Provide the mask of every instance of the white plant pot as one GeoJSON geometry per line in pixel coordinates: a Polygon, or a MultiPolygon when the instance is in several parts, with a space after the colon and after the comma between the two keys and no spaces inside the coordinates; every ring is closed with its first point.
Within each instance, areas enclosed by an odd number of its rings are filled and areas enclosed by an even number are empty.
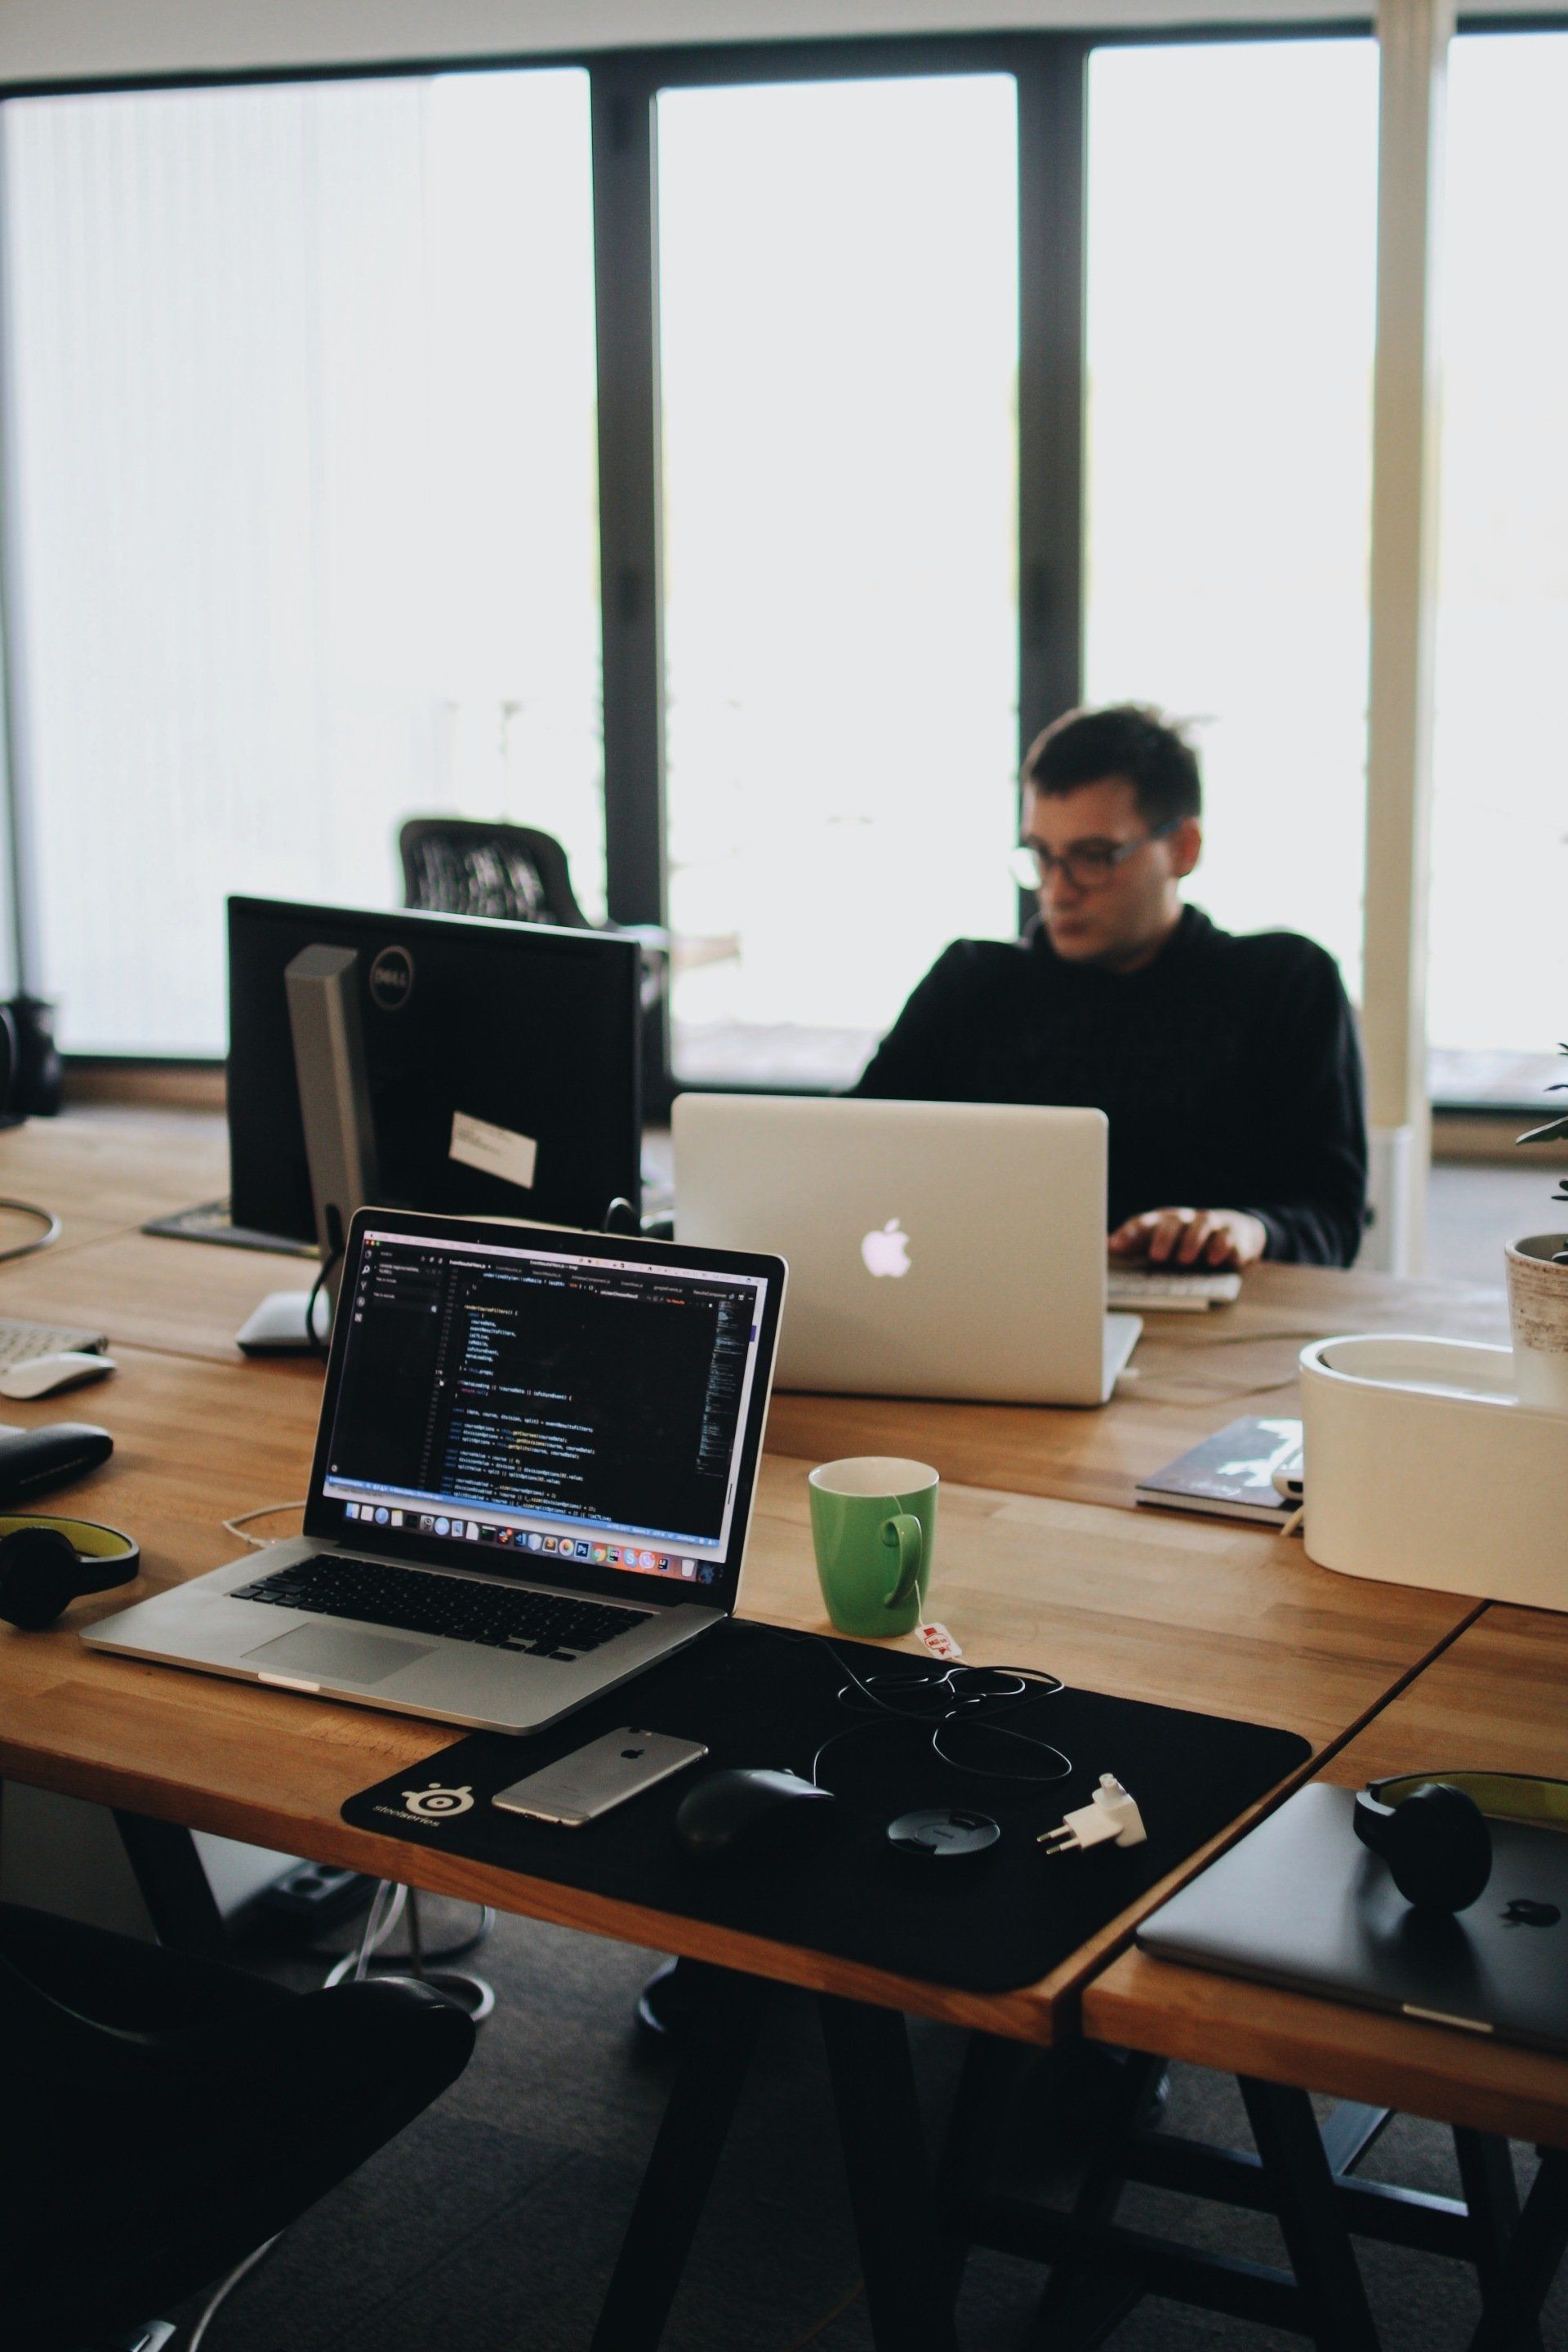
{"type": "Polygon", "coordinates": [[[1303,1533],[1309,1559],[1342,1574],[1568,1612],[1568,1423],[1560,1413],[1523,1404],[1517,1394],[1514,1352],[1506,1347],[1377,1333],[1312,1341],[1300,1355],[1306,1511],[1303,1533]]]}
{"type": "Polygon", "coordinates": [[[1568,1249],[1568,1234],[1528,1236],[1506,1247],[1508,1288],[1517,1393],[1525,1405],[1568,1412],[1568,1265],[1552,1263],[1556,1252],[1568,1249]]]}

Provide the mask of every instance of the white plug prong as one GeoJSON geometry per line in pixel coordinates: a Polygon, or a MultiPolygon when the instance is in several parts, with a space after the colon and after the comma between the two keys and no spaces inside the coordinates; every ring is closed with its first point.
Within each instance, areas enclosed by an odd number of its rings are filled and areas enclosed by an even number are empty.
{"type": "Polygon", "coordinates": [[[1104,1772],[1089,1805],[1068,1811],[1056,1829],[1040,1833],[1037,1841],[1053,1853],[1084,1850],[1110,1841],[1125,1848],[1145,1842],[1147,1833],[1137,1803],[1112,1772],[1104,1772]]]}

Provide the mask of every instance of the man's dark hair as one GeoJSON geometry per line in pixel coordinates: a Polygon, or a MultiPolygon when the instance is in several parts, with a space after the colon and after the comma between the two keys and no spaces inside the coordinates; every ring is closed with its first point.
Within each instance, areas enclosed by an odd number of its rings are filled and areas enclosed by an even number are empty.
{"type": "Polygon", "coordinates": [[[1022,767],[1024,785],[1045,796],[1058,796],[1107,778],[1122,778],[1132,784],[1142,815],[1152,827],[1201,814],[1201,778],[1196,755],[1181,732],[1152,707],[1126,704],[1068,712],[1046,728],[1031,746],[1022,767]]]}

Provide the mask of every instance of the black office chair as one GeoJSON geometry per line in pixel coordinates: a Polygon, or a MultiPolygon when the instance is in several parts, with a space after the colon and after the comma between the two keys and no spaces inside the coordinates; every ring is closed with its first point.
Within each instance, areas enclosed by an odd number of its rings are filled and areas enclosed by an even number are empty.
{"type": "Polygon", "coordinates": [[[558,840],[542,830],[516,824],[440,816],[409,818],[400,829],[399,846],[405,882],[405,904],[411,908],[512,920],[550,923],[575,929],[593,928],[576,899],[565,852],[558,840]]]}
{"type": "Polygon", "coordinates": [[[426,1986],[382,1979],[300,1996],[233,1969],[13,1906],[0,1907],[0,2307],[5,2352],[93,2352],[165,2340],[150,2317],[194,2295],[252,2254],[399,2132],[463,2072],[475,2040],[469,2018],[426,1986]]]}

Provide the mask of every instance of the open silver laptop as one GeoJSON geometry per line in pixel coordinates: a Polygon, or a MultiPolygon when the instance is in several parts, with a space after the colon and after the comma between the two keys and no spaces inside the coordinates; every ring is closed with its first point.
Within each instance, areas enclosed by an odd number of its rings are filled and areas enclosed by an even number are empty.
{"type": "Polygon", "coordinates": [[[482,1728],[524,1733],[548,1724],[704,1633],[735,1608],[786,1274],[777,1257],[366,1208],[351,1226],[302,1538],[279,1543],[96,1622],[82,1637],[90,1646],[482,1728]]]}
{"type": "Polygon", "coordinates": [[[1084,1405],[1104,1402],[1142,1328],[1136,1316],[1106,1314],[1107,1118],[1096,1109],[890,1101],[684,1095],[673,1108],[677,1233],[699,1246],[779,1249],[791,1265],[791,1312],[781,1347],[779,1383],[795,1389],[1084,1405]]]}

